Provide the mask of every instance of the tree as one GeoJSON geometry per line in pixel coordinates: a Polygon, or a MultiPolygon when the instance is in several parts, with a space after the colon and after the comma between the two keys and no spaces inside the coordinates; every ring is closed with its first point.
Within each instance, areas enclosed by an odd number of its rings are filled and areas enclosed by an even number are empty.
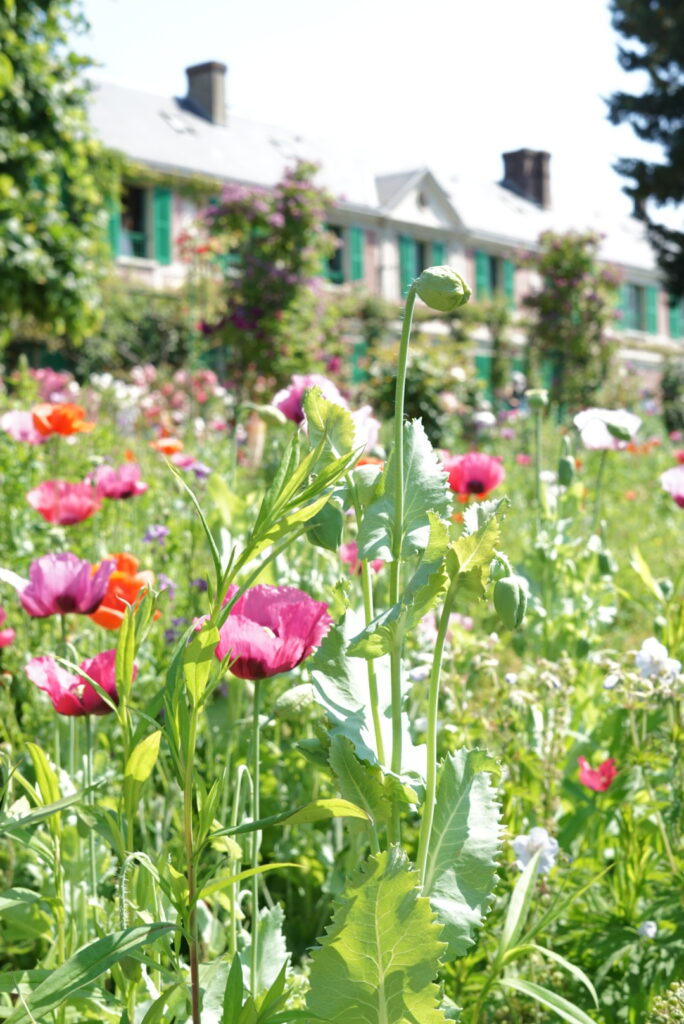
{"type": "Polygon", "coordinates": [[[619,62],[624,69],[646,71],[649,77],[649,84],[642,96],[617,91],[609,100],[609,118],[614,124],[629,123],[639,138],[662,146],[665,159],[662,164],[639,159],[621,159],[616,166],[619,173],[634,181],[623,190],[634,200],[634,214],[645,223],[666,279],[668,290],[674,296],[684,296],[684,232],[657,221],[649,210],[649,202],[657,207],[684,202],[684,5],[678,0],[612,0],[613,27],[627,39],[636,40],[636,47],[619,47],[619,62]]]}
{"type": "Polygon", "coordinates": [[[72,0],[5,0],[0,7],[0,261],[0,332],[6,339],[14,323],[27,318],[61,336],[81,337],[96,323],[99,300],[98,280],[108,262],[105,241],[106,215],[102,196],[114,191],[113,161],[91,135],[87,117],[87,88],[80,75],[91,62],[70,50],[67,34],[84,23],[72,0]]]}
{"type": "Polygon", "coordinates": [[[539,237],[537,251],[526,256],[521,263],[534,269],[543,283],[540,289],[526,296],[523,303],[533,314],[530,326],[528,353],[529,377],[534,377],[535,368],[547,371],[552,378],[549,382],[551,400],[559,405],[577,408],[588,405],[607,378],[614,346],[605,331],[615,318],[615,304],[620,276],[615,269],[601,265],[598,259],[599,235],[593,232],[559,234],[549,231],[539,237]]]}

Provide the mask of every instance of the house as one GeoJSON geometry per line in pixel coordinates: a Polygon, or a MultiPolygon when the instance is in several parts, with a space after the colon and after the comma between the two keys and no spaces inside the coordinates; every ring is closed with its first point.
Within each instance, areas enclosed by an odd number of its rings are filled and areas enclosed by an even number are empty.
{"type": "MultiPolygon", "coordinates": [[[[623,316],[619,331],[622,356],[644,369],[657,367],[663,354],[679,350],[684,331],[683,305],[671,307],[661,285],[654,255],[638,222],[578,224],[551,203],[550,154],[526,149],[503,154],[504,178],[498,183],[451,178],[439,180],[428,167],[376,176],[360,156],[285,130],[229,115],[225,97],[226,66],[216,61],[187,68],[187,96],[180,98],[163,97],[100,82],[93,87],[90,118],[103,143],[125,155],[132,175],[124,185],[120,204],[110,210],[110,239],[121,275],[162,289],[179,286],[186,272],[174,240],[189,226],[202,202],[191,194],[193,182],[205,197],[226,182],[273,187],[286,167],[301,158],[321,165],[320,181],[337,199],[329,224],[341,243],[327,269],[331,287],[361,286],[389,300],[398,300],[424,266],[449,262],[470,282],[476,298],[504,294],[515,311],[534,282],[529,270],[515,266],[514,253],[533,248],[541,231],[591,227],[603,233],[602,258],[620,267],[624,276],[621,298],[623,316]]],[[[484,331],[478,340],[480,370],[486,368],[489,341],[484,331]]]]}

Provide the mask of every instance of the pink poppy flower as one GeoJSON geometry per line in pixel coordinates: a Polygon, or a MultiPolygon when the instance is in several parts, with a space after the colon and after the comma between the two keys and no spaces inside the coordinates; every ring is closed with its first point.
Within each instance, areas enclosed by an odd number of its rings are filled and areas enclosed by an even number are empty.
{"type": "Polygon", "coordinates": [[[470,452],[466,454],[450,457],[444,460],[443,464],[449,475],[449,486],[457,495],[461,501],[467,501],[470,496],[480,499],[484,498],[505,479],[505,471],[500,458],[483,453],[475,452],[470,452]]]}
{"type": "Polygon", "coordinates": [[[132,462],[126,462],[117,469],[108,465],[100,465],[87,476],[86,481],[94,486],[98,498],[117,499],[125,499],[145,493],[149,486],[140,479],[141,471],[139,464],[132,462]]]}
{"type": "Polygon", "coordinates": [[[526,453],[516,453],[515,459],[517,464],[526,466],[531,464],[532,460],[531,456],[526,453]]]}
{"type": "Polygon", "coordinates": [[[61,525],[71,525],[85,520],[100,508],[101,502],[92,487],[86,483],[73,484],[62,480],[53,480],[44,482],[26,494],[29,504],[49,522],[61,525]]]}
{"type": "Polygon", "coordinates": [[[592,769],[585,757],[581,756],[577,758],[580,767],[579,778],[580,783],[597,792],[602,792],[608,790],[617,774],[617,770],[614,759],[610,758],[599,764],[596,769],[592,769]]]}
{"type": "Polygon", "coordinates": [[[0,420],[0,426],[13,440],[35,445],[45,443],[48,437],[40,433],[34,424],[32,411],[14,410],[5,413],[0,420]]]}
{"type": "Polygon", "coordinates": [[[684,508],[684,465],[678,465],[663,472],[660,476],[660,482],[663,489],[670,494],[678,506],[684,508]]]}
{"type": "MultiPolygon", "coordinates": [[[[305,593],[293,587],[258,585],[249,589],[238,599],[221,629],[215,655],[221,660],[227,656],[231,658],[230,671],[240,678],[253,680],[267,678],[290,670],[311,654],[320,643],[332,624],[326,604],[315,600],[305,593]]],[[[228,591],[227,600],[231,599],[239,588],[232,586],[228,591]]]]}
{"type": "MultiPolygon", "coordinates": [[[[348,566],[350,575],[357,575],[361,574],[362,568],[360,559],[358,557],[358,544],[354,541],[341,544],[339,548],[339,556],[342,563],[348,566]]],[[[370,563],[372,569],[376,573],[383,567],[384,563],[382,559],[374,559],[370,563]]]]}
{"type": "Polygon", "coordinates": [[[9,570],[0,569],[0,580],[10,584],[18,591],[22,607],[33,617],[45,617],[55,614],[77,613],[86,615],[95,611],[105,594],[109,577],[116,566],[115,561],[104,561],[97,569],[71,552],[47,554],[33,561],[30,566],[28,580],[9,570]]]}
{"type": "MultiPolygon", "coordinates": [[[[110,713],[112,709],[90,683],[79,674],[70,672],[49,656],[33,658],[26,666],[26,674],[39,688],[48,694],[56,711],[60,714],[69,716],[100,715],[110,713]]],[[[107,693],[114,703],[118,704],[115,675],[116,649],[111,649],[103,652],[94,657],[80,662],[79,667],[85,673],[107,693]]],[[[137,675],[137,669],[134,665],[133,678],[137,675]]]]}
{"type": "MultiPolygon", "coordinates": [[[[11,645],[14,641],[16,637],[15,630],[9,627],[5,629],[0,629],[0,649],[11,645]]],[[[4,625],[7,615],[6,611],[0,607],[0,626],[4,625]]]]}
{"type": "Polygon", "coordinates": [[[306,391],[313,387],[319,387],[324,397],[330,401],[347,408],[347,402],[342,396],[334,383],[323,376],[318,374],[308,374],[304,375],[294,374],[288,387],[277,392],[273,399],[272,404],[283,413],[286,418],[298,424],[304,421],[303,400],[306,391]]]}

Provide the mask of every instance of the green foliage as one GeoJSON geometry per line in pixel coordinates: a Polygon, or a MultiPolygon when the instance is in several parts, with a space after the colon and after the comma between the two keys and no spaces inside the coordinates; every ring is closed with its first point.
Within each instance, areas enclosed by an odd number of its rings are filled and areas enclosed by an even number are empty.
{"type": "Polygon", "coordinates": [[[677,431],[684,431],[684,361],[669,360],[664,367],[660,382],[663,418],[664,423],[668,432],[677,431]]]}
{"type": "Polygon", "coordinates": [[[684,983],[676,981],[663,996],[656,999],[646,1024],[684,1024],[684,983]]]}
{"type": "Polygon", "coordinates": [[[442,1024],[447,1019],[436,1007],[438,991],[433,982],[444,946],[439,940],[440,926],[433,920],[427,899],[419,895],[418,874],[410,869],[406,856],[399,849],[394,848],[370,859],[349,881],[343,894],[335,904],[335,915],[319,950],[314,951],[307,1005],[312,1012],[326,1021],[348,1024],[401,1024],[410,1019],[426,1024],[442,1024]]]}
{"type": "Polygon", "coordinates": [[[488,908],[495,879],[496,861],[500,848],[499,808],[488,774],[495,766],[484,751],[462,749],[444,758],[438,773],[435,812],[428,848],[427,867],[424,890],[437,917],[445,925],[441,938],[448,943],[445,959],[464,955],[475,941],[474,935],[488,908]]]}
{"type": "Polygon", "coordinates": [[[640,139],[657,144],[662,150],[663,159],[658,162],[629,158],[619,159],[616,170],[631,181],[623,190],[634,200],[634,214],[647,224],[650,239],[658,254],[660,264],[667,277],[669,293],[679,297],[684,297],[684,233],[661,223],[653,215],[653,206],[661,207],[670,202],[681,204],[683,198],[681,182],[684,171],[684,86],[681,81],[684,71],[684,52],[681,41],[684,36],[684,11],[678,0],[661,0],[657,3],[645,4],[639,0],[611,0],[613,28],[631,45],[620,45],[618,52],[622,69],[646,73],[646,84],[641,95],[622,92],[613,93],[608,102],[610,120],[615,124],[629,123],[640,139]]]}
{"type": "Polygon", "coordinates": [[[580,408],[591,404],[592,398],[607,378],[614,350],[606,335],[606,329],[613,322],[618,280],[615,271],[600,265],[597,255],[600,239],[594,232],[559,234],[549,231],[539,237],[537,250],[524,260],[522,264],[535,270],[544,283],[543,288],[525,297],[524,304],[532,313],[528,346],[530,362],[538,374],[543,363],[552,369],[551,400],[559,405],[580,408]]]}
{"type": "Polygon", "coordinates": [[[106,216],[102,198],[114,190],[113,163],[92,136],[86,113],[87,92],[81,77],[90,62],[71,50],[68,36],[81,23],[73,0],[24,0],[4,3],[0,16],[3,57],[0,67],[0,149],[4,155],[0,172],[0,260],[4,268],[0,285],[0,330],[7,335],[18,319],[28,316],[59,337],[83,338],[92,329],[101,313],[99,281],[108,261],[105,239],[106,216]]]}

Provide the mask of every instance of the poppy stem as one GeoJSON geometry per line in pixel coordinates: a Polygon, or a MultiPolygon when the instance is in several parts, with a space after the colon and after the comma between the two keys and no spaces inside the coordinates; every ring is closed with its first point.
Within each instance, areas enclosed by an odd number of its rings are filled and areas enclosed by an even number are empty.
{"type": "Polygon", "coordinates": [[[187,930],[189,934],[189,948],[192,1020],[193,1024],[201,1024],[198,939],[196,910],[197,898],[193,833],[193,781],[198,711],[194,705],[190,713],[186,751],[184,787],[184,835],[188,889],[188,907],[187,930]]]}
{"type": "Polygon", "coordinates": [[[602,482],[608,450],[604,448],[601,452],[595,487],[595,497],[592,527],[592,534],[597,533],[601,506],[602,486],[602,482]]]}
{"type": "MultiPolygon", "coordinates": [[[[93,782],[93,736],[91,715],[85,715],[86,739],[86,749],[84,761],[86,787],[88,791],[86,799],[91,806],[94,801],[94,795],[92,790],[93,782]]],[[[96,900],[98,883],[97,878],[97,869],[95,839],[95,830],[91,827],[88,831],[90,882],[91,899],[96,900]]]]}
{"type": "MultiPolygon", "coordinates": [[[[258,821],[260,816],[260,724],[259,719],[260,685],[261,680],[255,679],[254,684],[252,734],[252,816],[254,821],[258,821]]],[[[259,874],[254,874],[252,878],[252,912],[251,935],[250,976],[250,989],[253,1000],[257,998],[258,979],[259,915],[258,911],[259,889],[259,874]]],[[[261,835],[259,830],[255,830],[252,837],[252,867],[256,868],[258,864],[261,835]]]]}

